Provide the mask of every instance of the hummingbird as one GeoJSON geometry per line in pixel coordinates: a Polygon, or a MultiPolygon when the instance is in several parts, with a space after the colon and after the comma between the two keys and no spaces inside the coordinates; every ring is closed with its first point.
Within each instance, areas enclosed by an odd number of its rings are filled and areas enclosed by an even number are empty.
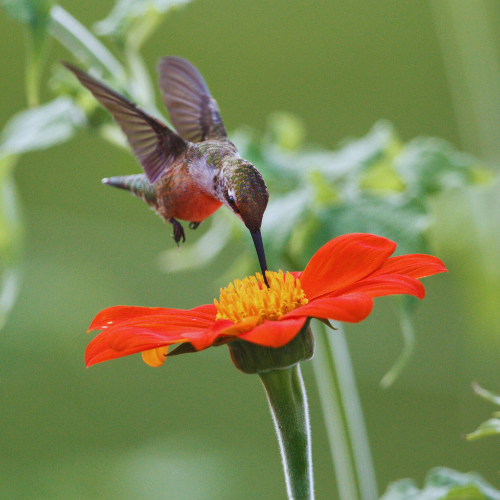
{"type": "Polygon", "coordinates": [[[254,165],[241,158],[234,144],[228,139],[218,106],[202,76],[192,64],[183,58],[170,56],[161,58],[158,64],[159,82],[162,98],[176,132],[133,102],[83,71],[67,62],[62,62],[93,95],[100,104],[109,111],[124,133],[132,150],[144,173],[106,178],[101,181],[105,184],[127,190],[143,200],[165,220],[173,225],[173,238],[177,244],[185,240],[184,230],[179,220],[188,221],[190,229],[195,229],[223,204],[242,221],[251,233],[263,275],[267,269],[265,254],[260,229],[269,196],[263,177],[254,165]]]}

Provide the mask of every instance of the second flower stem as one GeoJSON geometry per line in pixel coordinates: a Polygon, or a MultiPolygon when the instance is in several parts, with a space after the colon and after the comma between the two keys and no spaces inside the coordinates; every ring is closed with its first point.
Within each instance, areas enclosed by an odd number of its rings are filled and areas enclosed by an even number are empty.
{"type": "Polygon", "coordinates": [[[376,500],[378,496],[376,479],[365,425],[346,341],[341,325],[337,331],[327,332],[322,324],[315,331],[315,340],[317,345],[316,356],[313,361],[313,365],[318,384],[335,470],[340,498],[344,500],[376,500]]]}
{"type": "Polygon", "coordinates": [[[267,394],[281,452],[287,490],[289,500],[314,500],[310,426],[306,393],[299,365],[293,367],[279,370],[273,370],[259,374],[267,394]]]}

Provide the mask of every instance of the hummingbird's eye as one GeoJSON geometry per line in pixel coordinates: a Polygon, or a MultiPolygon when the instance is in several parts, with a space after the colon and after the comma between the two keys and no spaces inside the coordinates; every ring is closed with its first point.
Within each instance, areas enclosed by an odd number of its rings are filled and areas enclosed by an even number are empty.
{"type": "Polygon", "coordinates": [[[227,195],[226,200],[227,198],[228,203],[231,207],[235,213],[240,213],[240,212],[236,204],[234,197],[230,195],[227,195]]]}

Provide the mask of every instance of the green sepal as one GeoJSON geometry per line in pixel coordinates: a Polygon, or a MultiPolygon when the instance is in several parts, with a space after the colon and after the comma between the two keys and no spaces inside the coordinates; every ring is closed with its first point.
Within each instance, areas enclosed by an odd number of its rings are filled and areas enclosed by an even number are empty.
{"type": "Polygon", "coordinates": [[[310,319],[308,319],[297,335],[287,344],[278,348],[266,347],[251,343],[243,340],[237,339],[228,344],[231,358],[236,368],[242,372],[248,374],[264,373],[269,371],[289,368],[302,361],[308,360],[312,358],[314,354],[314,339],[310,327],[310,319]]]}

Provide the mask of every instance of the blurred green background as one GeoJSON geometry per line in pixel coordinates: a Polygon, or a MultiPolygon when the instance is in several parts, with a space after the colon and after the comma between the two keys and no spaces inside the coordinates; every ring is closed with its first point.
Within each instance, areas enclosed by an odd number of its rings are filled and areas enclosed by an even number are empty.
{"type": "MultiPolygon", "coordinates": [[[[24,156],[15,174],[26,227],[24,277],[19,299],[0,336],[2,355],[0,366],[0,498],[75,499],[269,499],[286,498],[279,453],[264,393],[257,378],[236,372],[224,347],[170,359],[161,369],[149,369],[137,355],[85,369],[82,356],[90,337],[84,333],[95,314],[102,308],[118,304],[190,308],[211,301],[219,294],[214,282],[242,247],[226,250],[217,262],[198,271],[164,275],[159,271],[158,256],[163,249],[174,247],[169,228],[137,199],[101,185],[102,177],[139,172],[139,167],[130,155],[107,144],[96,134],[84,133],[65,145],[24,156]]],[[[196,0],[185,8],[172,13],[142,51],[152,72],[160,55],[179,55],[192,61],[204,76],[220,107],[228,131],[244,123],[262,131],[271,112],[285,109],[304,119],[309,141],[333,149],[344,137],[364,135],[380,117],[392,121],[404,141],[419,135],[438,136],[498,167],[500,107],[494,75],[499,66],[500,8],[497,2],[433,1],[327,2],[196,0]]],[[[428,293],[416,316],[418,342],[415,356],[399,380],[387,391],[377,385],[397,356],[403,343],[389,299],[377,299],[373,315],[361,325],[346,328],[365,415],[381,493],[392,480],[411,476],[420,482],[429,468],[442,465],[465,471],[476,470],[499,488],[500,456],[498,438],[468,443],[461,437],[489,416],[490,406],[472,395],[470,384],[473,380],[490,389],[500,390],[500,306],[498,188],[455,190],[433,200],[432,251],[444,260],[451,273],[425,280],[428,293]]],[[[1,125],[25,106],[23,28],[0,12],[1,125]]],[[[335,481],[312,370],[307,362],[303,368],[310,400],[317,499],[335,498],[335,481]]],[[[73,0],[59,3],[87,27],[106,16],[114,3],[110,0],[84,3],[73,0]]],[[[71,57],[53,43],[49,61],[71,57]]],[[[201,230],[186,234],[191,242],[200,237],[201,230]]],[[[47,101],[51,96],[45,85],[41,96],[47,101]]],[[[50,63],[44,71],[44,80],[50,75],[50,63]]]]}

